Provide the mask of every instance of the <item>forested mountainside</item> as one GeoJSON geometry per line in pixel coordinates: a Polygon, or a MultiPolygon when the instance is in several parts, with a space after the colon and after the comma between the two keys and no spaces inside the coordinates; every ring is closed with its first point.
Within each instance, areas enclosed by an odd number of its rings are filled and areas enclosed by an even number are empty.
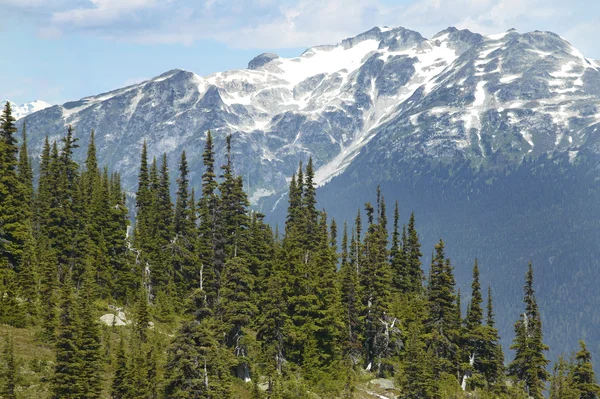
{"type": "Polygon", "coordinates": [[[375,189],[375,200],[362,205],[356,214],[337,220],[317,208],[316,175],[312,157],[293,174],[289,184],[285,224],[273,230],[260,213],[250,210],[243,179],[233,171],[232,136],[227,136],[223,165],[217,164],[211,132],[206,133],[200,191],[190,187],[187,153],[181,152],[176,173],[171,173],[167,156],[150,159],[145,141],[141,146],[133,225],[129,222],[126,198],[119,175],[99,166],[93,130],[89,136],[86,159],[80,166],[72,157],[78,142],[70,125],[61,141],[45,140],[39,167],[39,182],[34,186],[32,163],[28,153],[26,129],[21,130],[21,144],[17,147],[15,122],[8,102],[0,119],[0,316],[3,344],[0,395],[9,398],[279,398],[543,398],[547,387],[550,398],[596,398],[600,393],[590,353],[583,340],[570,357],[560,357],[550,371],[544,329],[545,316],[535,297],[547,287],[537,287],[532,263],[524,262],[519,269],[525,277],[521,306],[511,316],[514,326],[510,351],[503,351],[498,332],[494,288],[480,283],[480,270],[487,268],[473,256],[470,288],[465,295],[456,287],[455,270],[442,239],[428,249],[421,242],[415,213],[401,220],[398,203],[390,204],[380,186],[375,189]],[[176,201],[171,200],[171,174],[176,175],[176,201]]]}

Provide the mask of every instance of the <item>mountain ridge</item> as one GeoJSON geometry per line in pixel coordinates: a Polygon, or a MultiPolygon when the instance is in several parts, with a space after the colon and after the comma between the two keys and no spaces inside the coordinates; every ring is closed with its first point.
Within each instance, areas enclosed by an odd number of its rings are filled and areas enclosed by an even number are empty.
{"type": "MultiPolygon", "coordinates": [[[[249,68],[215,73],[202,77],[190,71],[175,69],[143,82],[56,106],[29,117],[35,126],[36,120],[51,121],[52,129],[39,127],[33,148],[41,149],[41,136],[56,136],[61,127],[71,123],[82,136],[93,128],[105,151],[119,137],[138,136],[134,142],[127,141],[127,160],[115,161],[117,168],[122,170],[126,184],[132,182],[136,172],[130,154],[135,154],[143,136],[149,140],[149,149],[155,156],[166,151],[171,162],[191,139],[202,139],[206,130],[212,129],[218,137],[231,132],[249,153],[237,155],[238,169],[249,175],[251,194],[283,192],[296,164],[310,155],[316,160],[318,184],[323,184],[346,169],[366,143],[379,135],[382,148],[391,141],[400,150],[409,150],[416,140],[426,148],[406,155],[443,157],[448,154],[472,159],[475,165],[483,165],[486,154],[505,142],[517,140],[518,151],[511,162],[518,162],[540,141],[535,134],[512,134],[497,141],[481,133],[488,110],[500,110],[502,122],[517,130],[521,109],[534,109],[529,118],[542,125],[554,124],[545,130],[570,129],[568,119],[583,113],[581,102],[593,97],[595,108],[600,96],[600,69],[557,34],[537,31],[521,34],[513,30],[488,36],[450,27],[427,39],[417,32],[400,27],[390,28],[376,27],[333,45],[309,47],[300,57],[282,58],[274,54],[261,54],[249,62],[249,68]],[[443,138],[424,135],[421,130],[434,131],[444,124],[450,132],[443,138]],[[391,131],[413,131],[409,134],[390,136],[391,131]],[[558,110],[560,114],[553,122],[546,119],[558,110]],[[121,126],[112,125],[108,118],[120,119],[121,126]],[[532,103],[546,100],[553,104],[532,103]],[[443,98],[453,97],[456,101],[447,101],[443,98]]],[[[565,136],[572,141],[562,147],[572,149],[585,139],[565,136]]],[[[541,152],[558,150],[545,137],[541,152]]]]}

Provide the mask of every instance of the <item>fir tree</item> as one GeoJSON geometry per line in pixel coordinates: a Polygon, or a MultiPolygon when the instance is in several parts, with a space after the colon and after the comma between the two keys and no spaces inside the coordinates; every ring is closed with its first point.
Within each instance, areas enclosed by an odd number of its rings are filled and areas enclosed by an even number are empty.
{"type": "Polygon", "coordinates": [[[126,399],[130,398],[130,389],[128,376],[129,374],[128,366],[123,337],[121,337],[116,354],[116,359],[115,372],[111,386],[111,399],[126,399]]]}
{"type": "Polygon", "coordinates": [[[14,343],[12,335],[9,333],[6,337],[4,347],[2,353],[2,383],[0,392],[2,398],[11,399],[17,399],[17,388],[19,380],[19,364],[14,352],[14,343]]]}
{"type": "Polygon", "coordinates": [[[230,360],[216,338],[217,327],[212,317],[208,317],[199,322],[195,320],[184,324],[176,335],[168,351],[167,370],[165,393],[166,398],[187,398],[204,399],[221,398],[226,399],[231,397],[228,369],[230,360]]]}
{"type": "Polygon", "coordinates": [[[573,383],[572,374],[573,365],[569,362],[568,362],[561,356],[555,364],[554,366],[552,375],[550,379],[549,395],[549,399],[579,399],[579,392],[575,388],[573,383]]]}
{"type": "Polygon", "coordinates": [[[452,267],[444,252],[444,243],[441,239],[435,247],[435,256],[432,261],[431,272],[427,288],[430,309],[427,327],[431,335],[431,343],[434,353],[439,360],[440,371],[455,375],[457,363],[458,348],[457,344],[460,326],[458,322],[459,318],[457,304],[457,297],[455,293],[455,281],[452,267]]]}
{"type": "Polygon", "coordinates": [[[71,277],[70,274],[66,274],[61,291],[61,301],[58,331],[56,342],[56,361],[53,376],[51,382],[53,398],[61,399],[62,398],[67,399],[78,398],[82,393],[81,368],[82,370],[81,358],[78,346],[78,329],[79,323],[76,310],[76,306],[71,277]]]}
{"type": "Polygon", "coordinates": [[[54,342],[56,335],[56,330],[58,325],[57,308],[58,269],[56,259],[53,251],[49,248],[47,244],[43,244],[40,251],[41,267],[41,280],[40,289],[41,311],[41,339],[45,342],[49,343],[54,342]]]}
{"type": "Polygon", "coordinates": [[[258,311],[255,305],[252,301],[251,293],[254,288],[254,278],[245,259],[239,257],[235,257],[226,262],[224,275],[222,293],[223,321],[226,327],[226,345],[233,350],[233,353],[237,358],[238,363],[236,371],[237,376],[242,379],[249,379],[248,348],[245,342],[245,329],[250,323],[253,317],[258,311]]]}
{"type": "Polygon", "coordinates": [[[27,227],[25,223],[30,212],[30,206],[26,194],[26,189],[17,173],[18,161],[17,155],[18,151],[14,135],[17,131],[15,124],[15,119],[12,115],[11,104],[7,102],[0,116],[0,267],[18,270],[22,253],[22,247],[27,235],[27,227]]]}
{"type": "Polygon", "coordinates": [[[592,357],[586,346],[584,341],[579,341],[580,348],[575,357],[575,364],[572,371],[572,379],[574,387],[579,393],[578,399],[597,399],[600,395],[600,386],[597,381],[595,375],[592,365],[592,357]]]}
{"type": "Polygon", "coordinates": [[[378,209],[378,221],[374,219],[375,209],[368,202],[365,207],[369,227],[366,234],[363,246],[363,264],[359,275],[361,285],[365,338],[365,358],[367,367],[379,373],[384,373],[382,366],[385,360],[389,355],[388,350],[390,350],[393,330],[396,325],[396,319],[390,314],[390,303],[392,287],[392,277],[390,267],[388,262],[389,256],[387,248],[387,232],[384,228],[385,224],[378,209]]]}
{"type": "Polygon", "coordinates": [[[403,393],[400,397],[403,399],[430,399],[439,398],[439,388],[434,373],[431,354],[426,351],[424,342],[416,325],[412,324],[409,327],[408,337],[404,357],[404,372],[402,377],[403,387],[403,393]]]}
{"type": "MultiPolygon", "coordinates": [[[[348,244],[347,225],[345,222],[342,239],[342,250],[340,271],[341,287],[341,292],[342,296],[341,300],[344,311],[344,318],[345,326],[344,353],[350,360],[357,358],[361,348],[359,333],[360,313],[360,304],[358,276],[351,258],[348,253],[348,244]]],[[[354,241],[354,231],[350,243],[352,249],[354,241]]]]}
{"type": "Polygon", "coordinates": [[[422,255],[421,250],[421,246],[415,224],[416,225],[414,213],[412,213],[410,217],[407,232],[407,237],[405,242],[403,242],[403,248],[406,258],[406,272],[407,280],[405,284],[407,292],[415,294],[421,292],[423,288],[423,272],[421,268],[422,263],[420,259],[422,255]]]}
{"type": "Polygon", "coordinates": [[[500,342],[498,331],[495,327],[495,321],[494,317],[491,287],[488,288],[486,324],[483,328],[483,345],[479,361],[480,369],[486,380],[488,390],[496,391],[504,389],[504,356],[500,342]]]}
{"type": "Polygon", "coordinates": [[[19,151],[18,176],[24,191],[23,196],[24,204],[26,208],[25,213],[27,220],[31,219],[33,210],[33,196],[34,192],[33,185],[33,171],[29,157],[27,143],[26,122],[23,122],[22,131],[22,136],[21,145],[19,151]]]}
{"type": "Polygon", "coordinates": [[[79,317],[80,329],[78,335],[78,355],[81,360],[81,366],[78,377],[81,382],[81,399],[93,399],[100,398],[102,390],[103,364],[101,352],[102,345],[100,332],[94,309],[95,294],[94,289],[95,283],[89,263],[83,278],[83,286],[80,291],[79,302],[79,317]]]}
{"type": "Polygon", "coordinates": [[[544,385],[550,375],[546,369],[549,362],[545,357],[544,352],[548,350],[548,346],[543,343],[542,324],[533,286],[533,268],[530,262],[529,264],[524,291],[525,312],[515,325],[515,338],[511,347],[515,352],[515,357],[508,367],[509,375],[513,377],[518,381],[523,382],[526,390],[529,396],[535,399],[539,399],[543,398],[544,385]]]}

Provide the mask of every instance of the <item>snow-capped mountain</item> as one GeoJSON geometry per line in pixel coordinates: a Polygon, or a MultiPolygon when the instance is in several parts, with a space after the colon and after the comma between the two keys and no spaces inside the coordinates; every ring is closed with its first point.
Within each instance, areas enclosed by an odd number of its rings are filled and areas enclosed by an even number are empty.
{"type": "MultiPolygon", "coordinates": [[[[12,113],[14,117],[18,120],[28,115],[52,106],[53,105],[44,101],[38,100],[23,104],[19,105],[9,100],[8,100],[11,104],[12,113]]],[[[5,101],[1,104],[3,104],[7,101],[5,101]]]]}
{"type": "Polygon", "coordinates": [[[26,118],[35,148],[40,148],[43,136],[54,138],[64,133],[65,125],[72,124],[84,143],[89,131],[95,128],[101,161],[122,172],[127,187],[134,188],[141,142],[146,138],[151,154],[167,153],[173,167],[182,149],[192,155],[192,169],[199,170],[201,142],[209,129],[222,141],[226,133],[234,134],[236,169],[246,177],[253,200],[286,189],[287,180],[299,163],[311,154],[317,166],[317,181],[322,184],[345,170],[367,143],[378,151],[370,151],[371,156],[402,152],[406,158],[470,159],[474,165],[488,165],[490,159],[519,163],[526,155],[537,156],[549,152],[577,151],[580,146],[594,141],[600,122],[600,64],[588,59],[561,37],[549,32],[519,33],[512,30],[491,37],[449,27],[428,40],[416,32],[401,28],[377,27],[335,45],[311,47],[297,58],[281,58],[274,54],[262,54],[250,61],[247,69],[222,72],[205,77],[184,70],[172,70],[150,80],[114,91],[47,108],[26,118]]]}

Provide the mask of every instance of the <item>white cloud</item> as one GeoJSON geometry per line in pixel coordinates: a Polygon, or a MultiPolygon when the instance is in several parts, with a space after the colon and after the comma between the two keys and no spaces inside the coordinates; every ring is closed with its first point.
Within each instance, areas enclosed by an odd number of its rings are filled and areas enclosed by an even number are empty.
{"type": "Polygon", "coordinates": [[[90,0],[91,7],[70,9],[70,10],[56,12],[52,14],[51,22],[57,25],[67,25],[83,27],[101,27],[115,22],[126,16],[134,16],[136,12],[156,6],[156,1],[152,0],[90,0]]]}
{"type": "MultiPolygon", "coordinates": [[[[233,47],[248,48],[278,48],[305,47],[317,44],[334,43],[377,25],[403,26],[429,36],[449,26],[467,28],[484,34],[500,32],[513,27],[523,32],[537,29],[555,31],[575,43],[592,43],[589,37],[596,32],[592,31],[597,25],[592,18],[600,13],[600,3],[583,0],[571,0],[568,5],[561,0],[413,0],[408,3],[395,4],[389,0],[46,0],[0,0],[0,5],[7,5],[9,10],[36,9],[43,35],[47,37],[57,37],[59,33],[69,34],[81,31],[107,38],[148,43],[180,43],[189,44],[201,39],[213,39],[233,47]]],[[[600,50],[596,44],[596,56],[600,58],[600,50]]]]}

